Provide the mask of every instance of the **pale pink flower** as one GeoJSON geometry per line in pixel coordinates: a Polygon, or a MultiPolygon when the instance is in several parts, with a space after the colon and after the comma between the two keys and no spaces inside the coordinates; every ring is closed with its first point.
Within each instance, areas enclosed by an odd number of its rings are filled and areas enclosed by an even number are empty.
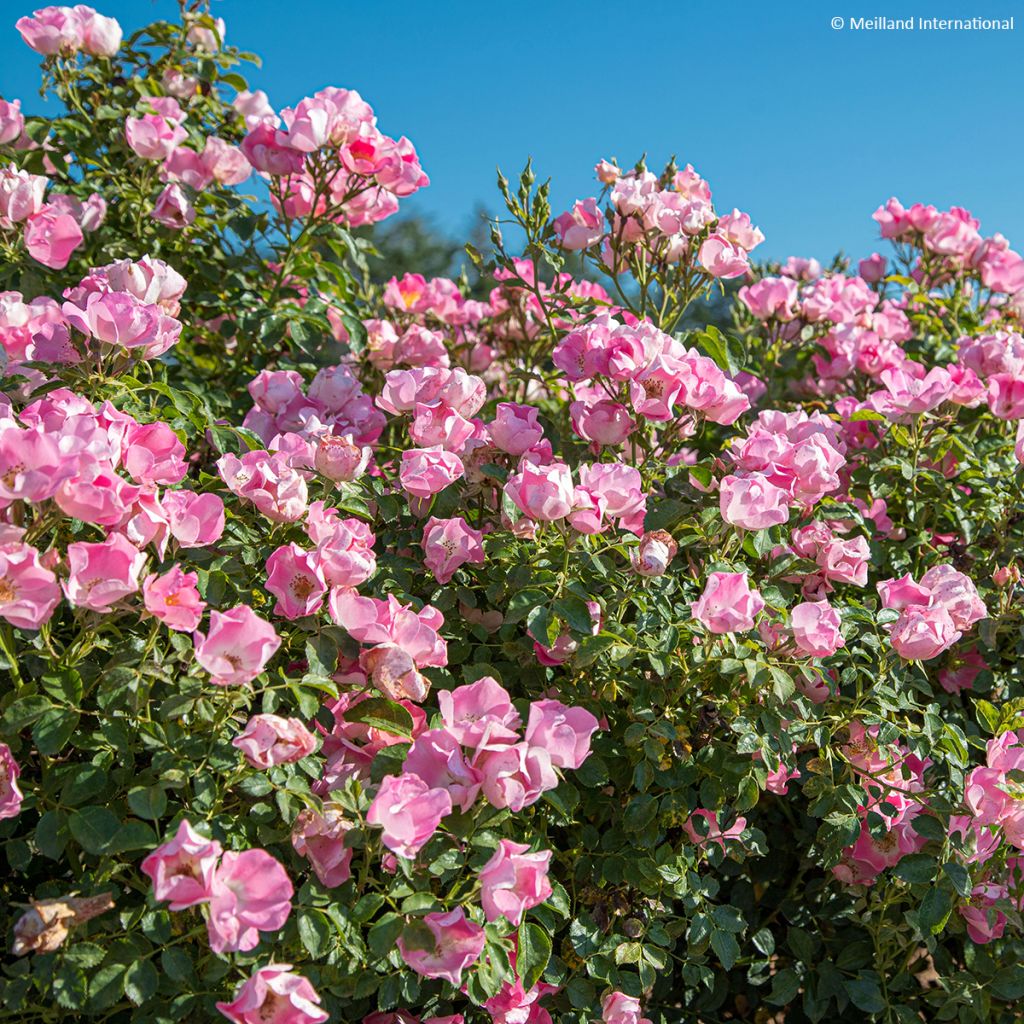
{"type": "Polygon", "coordinates": [[[20,774],[20,768],[13,756],[8,745],[0,742],[0,820],[16,817],[20,812],[23,796],[17,784],[17,780],[20,774]]]}
{"type": "Polygon", "coordinates": [[[699,261],[709,275],[715,278],[728,279],[742,276],[749,270],[749,259],[746,251],[721,234],[712,234],[701,244],[698,255],[699,261]]]}
{"type": "Polygon", "coordinates": [[[539,467],[525,461],[518,472],[509,477],[504,487],[504,493],[524,515],[537,522],[549,522],[565,518],[573,509],[575,502],[575,491],[570,468],[563,463],[557,462],[539,467]]]}
{"type": "Polygon", "coordinates": [[[672,535],[662,529],[644,533],[637,549],[630,552],[632,569],[639,575],[649,577],[657,577],[665,574],[678,550],[678,546],[672,535]]]}
{"type": "Polygon", "coordinates": [[[790,615],[790,622],[795,643],[800,650],[814,657],[828,657],[845,644],[840,629],[840,617],[826,600],[802,602],[793,608],[790,615]]]}
{"type": "Polygon", "coordinates": [[[485,561],[482,532],[471,528],[463,517],[440,519],[431,517],[425,526],[421,542],[425,557],[425,564],[439,584],[447,584],[459,567],[467,563],[481,564],[485,561]]]}
{"type": "Polygon", "coordinates": [[[196,211],[180,186],[175,183],[169,183],[162,191],[150,213],[151,217],[164,226],[174,230],[181,230],[193,223],[196,217],[196,211]]]}
{"type": "Polygon", "coordinates": [[[154,896],[157,900],[168,901],[171,911],[179,911],[209,900],[212,892],[213,874],[222,852],[221,843],[206,838],[195,831],[187,820],[182,819],[173,838],[153,850],[141,863],[140,870],[152,880],[154,896]]]}
{"type": "Polygon", "coordinates": [[[207,634],[197,631],[193,635],[196,662],[212,675],[212,681],[218,685],[237,685],[250,682],[261,673],[282,642],[272,625],[243,604],[225,612],[211,611],[209,628],[207,634]]]}
{"type": "Polygon", "coordinates": [[[195,572],[183,572],[180,565],[175,564],[169,571],[159,576],[155,573],[148,576],[143,584],[144,605],[147,611],[173,630],[191,632],[197,628],[201,620],[206,604],[200,597],[197,587],[198,577],[195,572]]]}
{"type": "Polygon", "coordinates": [[[317,471],[326,478],[336,483],[352,481],[362,476],[366,469],[372,453],[370,448],[356,444],[349,435],[338,436],[328,433],[321,436],[318,440],[314,464],[317,471]]]}
{"type": "Polygon", "coordinates": [[[30,545],[15,541],[0,544],[0,617],[18,628],[36,630],[51,618],[61,596],[61,591],[54,573],[41,564],[38,550],[30,545]]]}
{"type": "Polygon", "coordinates": [[[316,750],[316,739],[298,718],[285,718],[272,714],[258,714],[251,717],[242,733],[232,739],[232,745],[241,751],[252,767],[267,769],[275,765],[296,762],[316,750]]]}
{"type": "Polygon", "coordinates": [[[328,888],[340,886],[351,877],[352,849],[346,846],[345,836],[353,824],[344,817],[343,809],[339,805],[324,803],[322,814],[308,808],[301,811],[293,824],[291,838],[295,851],[308,860],[321,884],[328,888]]]}
{"type": "Polygon", "coordinates": [[[113,605],[139,589],[138,578],[147,557],[120,534],[112,534],[102,543],[76,542],[69,545],[67,555],[69,578],[63,585],[65,595],[72,605],[102,612],[109,611],[113,605]]]}
{"type": "Polygon", "coordinates": [[[725,522],[749,530],[759,530],[784,523],[789,519],[789,496],[787,492],[773,483],[763,473],[733,474],[722,479],[719,486],[720,512],[725,522]]]}
{"type": "Polygon", "coordinates": [[[327,586],[316,552],[305,551],[293,542],[276,549],[269,557],[266,564],[267,577],[266,589],[277,598],[273,613],[291,620],[316,613],[321,609],[327,586]]]}
{"type": "Polygon", "coordinates": [[[218,473],[233,493],[252,502],[266,517],[279,522],[290,522],[300,519],[306,510],[308,493],[306,481],[302,474],[290,466],[284,453],[271,453],[261,450],[245,452],[240,458],[231,453],[224,454],[217,462],[218,473]]]}
{"type": "Polygon", "coordinates": [[[764,601],[758,591],[750,588],[747,573],[712,572],[709,577],[701,598],[691,606],[692,616],[713,634],[740,632],[753,628],[755,616],[764,608],[764,601]]]}
{"type": "Polygon", "coordinates": [[[463,476],[465,470],[462,461],[456,454],[445,450],[439,445],[419,449],[408,449],[402,453],[399,480],[403,489],[412,496],[426,499],[442,490],[463,476]]]}
{"type": "Polygon", "coordinates": [[[216,543],[222,535],[225,524],[225,515],[223,501],[219,496],[210,493],[198,494],[186,489],[165,492],[160,502],[167,517],[170,533],[182,548],[204,547],[216,543]]]}
{"type": "Polygon", "coordinates": [[[415,971],[424,977],[445,979],[458,989],[462,985],[462,971],[478,960],[483,950],[486,940],[483,928],[466,918],[464,910],[460,907],[446,913],[431,913],[424,916],[422,923],[426,932],[424,939],[433,938],[433,945],[426,948],[420,948],[418,934],[416,947],[408,943],[404,934],[399,936],[396,943],[404,961],[415,971]]]}
{"type": "Polygon", "coordinates": [[[403,765],[403,771],[417,776],[432,789],[443,789],[447,791],[453,804],[465,813],[470,810],[480,790],[482,775],[468,764],[459,743],[452,734],[444,728],[424,731],[415,738],[403,765]]]}
{"type": "Polygon", "coordinates": [[[544,748],[553,765],[562,768],[577,770],[590,754],[591,737],[600,727],[597,718],[584,708],[567,706],[556,700],[545,699],[531,703],[524,740],[531,746],[544,748]]]}
{"type": "Polygon", "coordinates": [[[651,1024],[650,1020],[643,1017],[640,1002],[637,998],[629,996],[620,991],[613,991],[604,996],[602,1003],[602,1014],[601,1018],[604,1024],[651,1024]]]}
{"type": "Polygon", "coordinates": [[[509,694],[493,677],[484,676],[473,683],[438,692],[437,699],[445,729],[460,743],[470,747],[479,747],[483,741],[513,743],[518,739],[517,729],[521,726],[520,716],[511,702],[509,694]]]}
{"type": "Polygon", "coordinates": [[[238,989],[232,1002],[216,1002],[218,1011],[235,1024],[321,1024],[329,1020],[329,1014],[320,1008],[320,997],[307,979],[291,971],[291,965],[282,963],[259,968],[238,989]]]}
{"type": "Polygon", "coordinates": [[[295,890],[283,866],[265,850],[251,849],[241,852],[229,851],[224,853],[212,879],[207,924],[211,949],[216,953],[251,950],[258,944],[260,931],[272,932],[282,928],[291,913],[291,899],[295,890]]]}
{"type": "Polygon", "coordinates": [[[530,846],[502,838],[492,856],[479,872],[481,905],[488,921],[493,921],[503,916],[515,927],[521,923],[525,911],[544,902],[553,892],[547,875],[552,851],[530,852],[530,846]]]}
{"type": "Polygon", "coordinates": [[[385,846],[404,859],[412,860],[437,830],[442,819],[452,812],[452,800],[447,790],[430,787],[416,775],[405,773],[400,776],[389,775],[384,777],[367,813],[366,820],[368,824],[382,827],[382,841],[385,846]]]}
{"type": "Polygon", "coordinates": [[[50,181],[44,176],[32,174],[11,164],[0,169],[0,227],[8,229],[38,213],[43,209],[45,192],[50,181]]]}
{"type": "Polygon", "coordinates": [[[50,269],[61,270],[66,267],[74,251],[82,245],[84,238],[81,226],[72,215],[61,210],[58,205],[46,204],[26,221],[24,235],[25,249],[33,259],[50,269]]]}
{"type": "Polygon", "coordinates": [[[481,789],[486,799],[496,808],[509,808],[514,814],[536,802],[542,794],[558,785],[558,778],[547,749],[524,742],[514,744],[484,745],[476,752],[472,764],[483,776],[481,789]]]}

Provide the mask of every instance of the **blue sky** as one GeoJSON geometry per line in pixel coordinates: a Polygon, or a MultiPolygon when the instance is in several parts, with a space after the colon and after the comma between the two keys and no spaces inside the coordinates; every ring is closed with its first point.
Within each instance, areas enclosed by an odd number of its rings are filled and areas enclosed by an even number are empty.
{"type": "MultiPolygon", "coordinates": [[[[375,107],[382,130],[414,140],[433,185],[404,204],[406,209],[430,215],[446,232],[462,237],[478,202],[496,209],[495,165],[511,177],[532,154],[538,175],[554,177],[553,199],[559,209],[595,190],[591,167],[603,156],[629,165],[646,150],[653,164],[675,153],[681,163],[692,162],[711,183],[718,210],[746,209],[768,237],[758,256],[864,254],[880,247],[870,214],[887,197],[969,207],[989,234],[998,231],[1024,247],[1024,193],[1019,186],[1024,147],[1020,123],[1024,53],[1024,8],[1011,0],[783,0],[782,4],[749,0],[650,0],[642,4],[601,0],[527,0],[505,4],[476,0],[213,0],[213,12],[225,18],[229,43],[261,54],[265,65],[248,76],[280,108],[327,84],[356,88],[375,107]],[[1017,17],[1012,33],[834,31],[832,17],[971,17],[1017,17]]],[[[37,57],[8,30],[0,91],[39,113],[37,57]]],[[[178,10],[173,0],[92,0],[129,30],[178,10]]],[[[10,25],[21,12],[17,0],[3,0],[0,11],[10,25]]]]}

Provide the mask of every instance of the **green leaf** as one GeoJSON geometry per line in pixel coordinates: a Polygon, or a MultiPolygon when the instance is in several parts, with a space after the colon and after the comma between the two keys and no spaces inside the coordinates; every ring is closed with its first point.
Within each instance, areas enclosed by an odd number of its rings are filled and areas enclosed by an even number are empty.
{"type": "Polygon", "coordinates": [[[140,1005],[150,999],[156,992],[159,982],[158,972],[150,960],[142,958],[129,965],[124,977],[124,993],[136,1005],[140,1005]]]}
{"type": "Polygon", "coordinates": [[[161,965],[164,973],[172,980],[181,984],[192,984],[195,978],[192,960],[186,952],[179,947],[169,947],[161,952],[161,965]]]}
{"type": "Polygon", "coordinates": [[[314,910],[304,910],[299,913],[297,925],[300,939],[307,952],[315,959],[323,957],[330,948],[333,930],[328,918],[321,912],[314,910]]]}
{"type": "Polygon", "coordinates": [[[411,738],[414,723],[408,710],[396,702],[383,698],[369,698],[353,706],[345,712],[345,721],[356,722],[396,735],[411,738]]]}
{"type": "Polygon", "coordinates": [[[972,882],[970,873],[965,866],[956,862],[948,862],[943,865],[943,871],[950,880],[958,894],[965,898],[970,898],[972,891],[972,882]]]}
{"type": "Polygon", "coordinates": [[[129,791],[127,799],[131,810],[142,819],[157,820],[164,815],[167,805],[167,795],[162,787],[156,785],[144,787],[138,787],[129,791]]]}
{"type": "Polygon", "coordinates": [[[552,953],[552,942],[547,930],[535,923],[523,921],[519,929],[519,943],[516,964],[518,973],[522,980],[525,991],[529,991],[540,978],[547,966],[552,953]]]}
{"type": "Polygon", "coordinates": [[[112,1006],[120,1000],[124,992],[125,984],[126,965],[122,963],[111,963],[98,969],[89,982],[89,1005],[92,1010],[97,1011],[106,1009],[112,1006]]]}
{"type": "Polygon", "coordinates": [[[35,721],[48,710],[54,706],[52,700],[45,696],[36,694],[23,697],[13,702],[6,710],[3,716],[3,724],[5,731],[13,733],[18,732],[35,721]]]}
{"type": "Polygon", "coordinates": [[[998,735],[1000,728],[1001,714],[995,706],[986,700],[979,698],[974,701],[975,708],[978,714],[980,724],[991,734],[998,735]]]}
{"type": "Polygon", "coordinates": [[[1001,1000],[1014,1001],[1024,998],[1024,966],[1018,965],[1011,965],[1000,969],[993,978],[989,986],[994,995],[1001,1000]]]}
{"type": "Polygon", "coordinates": [[[72,813],[69,818],[69,826],[72,836],[88,854],[101,855],[108,852],[120,827],[120,821],[114,813],[105,807],[95,806],[88,806],[72,813]]]}
{"type": "Polygon", "coordinates": [[[937,934],[943,930],[952,910],[953,902],[950,892],[943,888],[937,886],[930,889],[925,895],[918,912],[918,919],[922,931],[926,933],[937,934]]]}
{"type": "Polygon", "coordinates": [[[780,702],[788,701],[795,691],[795,685],[791,676],[781,669],[775,666],[769,666],[769,675],[771,676],[773,693],[780,702]]]}
{"type": "Polygon", "coordinates": [[[913,884],[921,884],[930,882],[934,879],[937,868],[937,864],[933,856],[925,854],[915,854],[904,857],[894,869],[894,874],[906,882],[913,884]]]}
{"type": "Polygon", "coordinates": [[[734,935],[726,931],[714,929],[711,934],[710,944],[725,970],[731,970],[739,956],[740,948],[734,935]]]}
{"type": "Polygon", "coordinates": [[[771,991],[765,998],[766,1002],[778,1006],[786,1005],[794,999],[798,993],[800,986],[800,978],[794,969],[786,968],[773,975],[771,991]]]}
{"type": "Polygon", "coordinates": [[[395,942],[403,930],[403,919],[397,913],[388,913],[370,928],[367,939],[370,950],[379,958],[384,958],[395,946],[395,942]]]}
{"type": "Polygon", "coordinates": [[[876,976],[872,977],[871,972],[862,972],[857,978],[845,979],[844,986],[850,999],[857,1008],[867,1013],[879,1013],[886,1009],[886,1003],[881,991],[880,984],[876,976]]]}
{"type": "Polygon", "coordinates": [[[552,609],[555,614],[569,625],[571,629],[589,636],[593,629],[593,623],[587,603],[580,598],[571,595],[567,595],[553,602],[552,609]]]}

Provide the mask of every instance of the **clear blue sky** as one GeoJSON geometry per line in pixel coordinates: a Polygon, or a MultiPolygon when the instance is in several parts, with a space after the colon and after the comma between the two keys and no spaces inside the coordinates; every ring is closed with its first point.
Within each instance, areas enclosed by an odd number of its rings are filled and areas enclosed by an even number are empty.
{"type": "MultiPolygon", "coordinates": [[[[532,153],[538,174],[554,177],[554,201],[559,208],[593,192],[592,165],[603,156],[629,165],[645,150],[656,163],[674,153],[709,179],[719,211],[737,206],[749,212],[768,237],[758,256],[829,255],[840,248],[859,256],[879,247],[870,214],[887,197],[971,208],[987,233],[999,231],[1024,248],[1024,138],[1020,118],[1024,96],[1024,5],[1010,0],[786,0],[646,0],[554,0],[501,3],[481,0],[214,0],[212,12],[226,18],[228,42],[263,55],[264,65],[249,76],[280,108],[327,84],[356,88],[375,107],[382,130],[414,140],[433,185],[404,204],[406,209],[430,215],[447,232],[462,236],[477,202],[495,209],[494,166],[512,176],[532,153]],[[1016,31],[1001,33],[835,31],[832,17],[1017,17],[1016,31]]],[[[8,29],[0,91],[39,113],[37,57],[8,29]]],[[[173,0],[91,0],[129,31],[156,17],[174,17],[173,0]]],[[[8,25],[34,4],[0,0],[0,12],[8,25]]]]}

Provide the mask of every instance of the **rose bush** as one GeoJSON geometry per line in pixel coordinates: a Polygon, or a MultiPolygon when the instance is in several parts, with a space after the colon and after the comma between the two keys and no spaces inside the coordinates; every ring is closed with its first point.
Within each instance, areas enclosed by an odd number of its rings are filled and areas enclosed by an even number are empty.
{"type": "Polygon", "coordinates": [[[498,179],[509,218],[492,226],[490,253],[467,247],[478,284],[408,274],[374,286],[368,228],[428,181],[411,142],[385,134],[357,91],[330,87],[281,110],[248,88],[222,22],[192,10],[124,38],[117,22],[80,6],[43,8],[17,22],[63,112],[52,118],[24,117],[17,99],[0,103],[0,341],[6,358],[0,412],[0,837],[7,950],[0,975],[0,1016],[17,1021],[451,1022],[838,1021],[1015,1021],[1024,991],[1024,707],[1020,484],[1024,451],[1024,259],[964,210],[886,202],[873,216],[894,249],[859,262],[754,264],[763,235],[745,212],[718,212],[694,167],[597,164],[599,191],[556,217],[528,165],[516,186],[498,179]],[[724,293],[732,319],[689,330],[702,299],[724,293]]]}

